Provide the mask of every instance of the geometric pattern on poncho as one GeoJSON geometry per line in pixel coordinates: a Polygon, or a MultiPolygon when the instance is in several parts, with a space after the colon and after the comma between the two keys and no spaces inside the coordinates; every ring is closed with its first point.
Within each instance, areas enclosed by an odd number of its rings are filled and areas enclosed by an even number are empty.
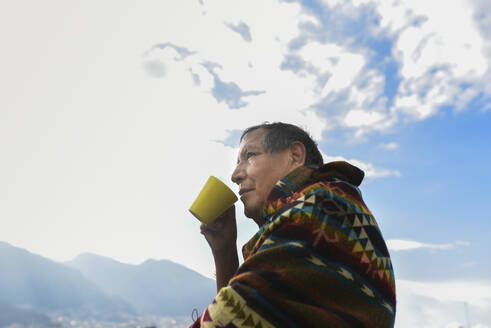
{"type": "Polygon", "coordinates": [[[233,327],[273,328],[274,326],[254,311],[254,310],[247,306],[247,302],[237,293],[230,287],[226,287],[221,289],[214,301],[206,310],[204,314],[201,318],[201,327],[208,328],[233,327]]]}
{"type": "Polygon", "coordinates": [[[362,327],[385,328],[394,327],[396,307],[394,274],[389,254],[377,222],[364,203],[357,187],[364,176],[360,170],[346,163],[337,162],[324,165],[319,168],[305,167],[297,169],[279,181],[272,191],[264,208],[265,223],[243,248],[244,261],[230,281],[228,286],[223,288],[193,327],[220,327],[362,327]]]}

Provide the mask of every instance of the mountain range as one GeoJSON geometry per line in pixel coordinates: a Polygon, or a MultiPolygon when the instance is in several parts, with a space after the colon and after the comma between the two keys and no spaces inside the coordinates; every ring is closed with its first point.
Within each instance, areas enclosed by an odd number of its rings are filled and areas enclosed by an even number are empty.
{"type": "Polygon", "coordinates": [[[121,321],[136,315],[183,316],[190,315],[194,308],[200,311],[213,300],[216,293],[215,281],[181,265],[167,260],[149,260],[139,265],[125,264],[106,257],[87,253],[82,254],[71,261],[63,263],[53,261],[4,242],[0,242],[0,327],[7,326],[12,323],[44,322],[54,314],[63,314],[71,317],[90,318],[113,321],[121,321]]]}

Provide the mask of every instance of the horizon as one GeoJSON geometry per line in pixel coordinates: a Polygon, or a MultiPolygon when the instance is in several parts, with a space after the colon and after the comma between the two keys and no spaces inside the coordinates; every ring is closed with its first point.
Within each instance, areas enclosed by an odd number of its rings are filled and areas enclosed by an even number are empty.
{"type": "Polygon", "coordinates": [[[138,266],[150,261],[156,261],[154,262],[164,261],[173,263],[182,266],[195,272],[203,276],[214,280],[214,277],[210,277],[203,275],[199,272],[192,269],[188,267],[184,264],[180,263],[167,259],[163,258],[159,259],[152,258],[148,258],[138,263],[132,263],[121,261],[112,257],[90,252],[83,252],[76,255],[72,258],[67,260],[57,260],[31,250],[21,247],[17,246],[5,241],[0,240],[0,244],[2,243],[6,244],[11,247],[23,250],[33,255],[39,256],[48,260],[52,261],[56,263],[64,264],[75,260],[80,257],[86,255],[102,258],[123,264],[127,265],[138,266]]]}

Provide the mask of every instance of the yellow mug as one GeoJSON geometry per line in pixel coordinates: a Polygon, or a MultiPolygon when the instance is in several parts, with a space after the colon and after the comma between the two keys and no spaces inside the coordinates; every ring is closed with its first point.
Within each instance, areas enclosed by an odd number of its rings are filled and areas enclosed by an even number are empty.
{"type": "Polygon", "coordinates": [[[238,200],[238,199],[234,192],[224,183],[214,176],[210,176],[189,210],[197,219],[206,224],[210,224],[222,214],[238,200]]]}

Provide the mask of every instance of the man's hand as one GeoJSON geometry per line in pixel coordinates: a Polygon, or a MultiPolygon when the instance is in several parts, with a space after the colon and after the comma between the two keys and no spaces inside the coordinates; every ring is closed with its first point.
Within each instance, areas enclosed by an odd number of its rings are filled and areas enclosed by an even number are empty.
{"type": "Polygon", "coordinates": [[[228,249],[236,247],[237,235],[237,228],[235,212],[235,205],[233,205],[228,209],[219,217],[212,223],[207,225],[203,223],[200,228],[202,233],[205,237],[213,253],[218,252],[224,252],[228,249]]]}
{"type": "Polygon", "coordinates": [[[238,258],[236,242],[237,240],[237,227],[235,213],[235,206],[233,205],[228,209],[218,218],[212,223],[207,225],[202,223],[201,228],[201,232],[205,237],[212,250],[216,269],[216,274],[217,292],[223,287],[227,285],[229,280],[231,279],[238,267],[238,258]]]}

